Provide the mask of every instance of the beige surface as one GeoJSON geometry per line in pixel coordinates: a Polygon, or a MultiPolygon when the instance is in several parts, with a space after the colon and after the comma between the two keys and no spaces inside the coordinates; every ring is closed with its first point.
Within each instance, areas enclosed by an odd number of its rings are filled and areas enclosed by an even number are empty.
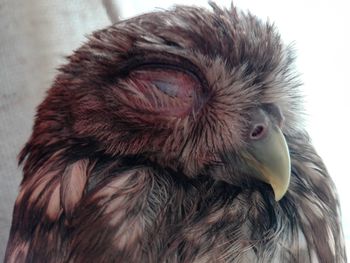
{"type": "Polygon", "coordinates": [[[70,54],[72,50],[80,46],[86,34],[110,24],[105,11],[100,1],[92,0],[57,1],[35,0],[0,0],[0,176],[1,180],[0,187],[0,261],[2,261],[8,237],[11,220],[13,203],[16,197],[21,177],[21,171],[17,168],[16,157],[22,147],[30,135],[35,107],[39,104],[50,85],[56,72],[55,68],[64,61],[63,57],[70,54]]]}

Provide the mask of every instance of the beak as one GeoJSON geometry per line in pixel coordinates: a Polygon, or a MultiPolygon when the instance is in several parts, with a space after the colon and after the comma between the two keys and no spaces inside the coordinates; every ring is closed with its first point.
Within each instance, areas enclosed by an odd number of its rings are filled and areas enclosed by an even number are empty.
{"type": "Polygon", "coordinates": [[[280,128],[276,125],[271,125],[264,138],[251,142],[249,152],[245,158],[249,165],[257,171],[257,177],[258,179],[271,185],[275,196],[275,200],[278,201],[284,196],[288,189],[290,180],[291,168],[289,150],[284,136],[280,128]]]}

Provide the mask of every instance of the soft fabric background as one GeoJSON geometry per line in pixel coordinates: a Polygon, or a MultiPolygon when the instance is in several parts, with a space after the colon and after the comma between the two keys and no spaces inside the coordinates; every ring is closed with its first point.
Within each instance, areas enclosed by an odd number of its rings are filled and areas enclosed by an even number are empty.
{"type": "MultiPolygon", "coordinates": [[[[13,204],[17,195],[22,172],[17,167],[16,156],[30,135],[35,109],[43,98],[55,75],[57,66],[64,62],[64,57],[80,46],[85,39],[85,35],[110,24],[101,0],[0,0],[0,262],[3,257],[10,227],[13,204]]],[[[350,206],[346,204],[349,197],[350,174],[349,170],[350,128],[349,78],[350,72],[350,40],[349,35],[350,21],[348,0],[332,0],[289,1],[269,0],[265,1],[253,0],[235,0],[234,4],[243,9],[249,9],[253,13],[264,19],[268,18],[275,22],[286,42],[294,41],[298,54],[297,67],[302,74],[307,102],[306,106],[309,114],[307,124],[317,150],[323,158],[337,185],[341,199],[346,238],[350,241],[350,206]]],[[[175,3],[189,4],[184,0],[172,1],[158,0],[146,1],[138,0],[120,1],[119,5],[121,16],[125,18],[160,7],[165,8],[175,3]]],[[[192,4],[207,6],[207,0],[192,1],[192,4]]],[[[231,0],[217,0],[219,4],[229,7],[231,0]]],[[[102,0],[106,3],[114,1],[102,0]]]]}
{"type": "Polygon", "coordinates": [[[21,178],[21,172],[17,167],[17,155],[30,135],[36,107],[44,97],[46,91],[50,86],[59,64],[64,63],[64,57],[80,46],[85,39],[85,35],[96,29],[102,28],[110,24],[104,8],[100,1],[94,0],[53,1],[39,0],[1,0],[0,5],[0,146],[0,262],[4,256],[11,220],[13,204],[18,192],[18,188],[21,178]]]}

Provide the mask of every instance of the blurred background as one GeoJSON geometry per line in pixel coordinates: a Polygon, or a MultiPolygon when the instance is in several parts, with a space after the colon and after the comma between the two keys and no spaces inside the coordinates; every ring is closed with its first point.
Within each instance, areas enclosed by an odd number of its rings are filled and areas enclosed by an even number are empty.
{"type": "MultiPolygon", "coordinates": [[[[13,206],[21,178],[21,173],[16,164],[16,156],[30,135],[36,107],[44,97],[45,91],[49,88],[56,73],[56,68],[64,62],[64,56],[68,55],[86,40],[85,36],[93,31],[111,25],[105,6],[109,8],[108,14],[113,18],[117,13],[121,19],[161,8],[167,8],[177,4],[208,6],[206,0],[189,1],[181,0],[176,1],[158,0],[143,1],[131,0],[126,1],[110,0],[0,0],[0,214],[0,260],[3,258],[10,226],[13,206]]],[[[297,69],[301,73],[306,97],[307,127],[315,146],[325,163],[337,186],[341,202],[344,228],[347,244],[348,256],[350,249],[350,206],[347,202],[350,197],[350,174],[349,170],[350,158],[350,50],[350,2],[346,0],[311,0],[307,1],[297,0],[291,1],[269,0],[235,0],[233,4],[241,9],[250,11],[264,20],[270,20],[276,24],[285,42],[289,43],[293,42],[297,51],[297,69]]],[[[216,0],[219,5],[229,7],[232,1],[216,0]]]]}

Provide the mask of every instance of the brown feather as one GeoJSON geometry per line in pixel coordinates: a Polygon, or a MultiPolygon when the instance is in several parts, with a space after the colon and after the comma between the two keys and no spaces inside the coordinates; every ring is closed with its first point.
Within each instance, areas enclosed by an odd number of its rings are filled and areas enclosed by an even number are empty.
{"type": "Polygon", "coordinates": [[[300,83],[293,69],[293,50],[282,42],[275,28],[252,15],[239,12],[233,7],[229,10],[221,9],[212,3],[213,11],[200,8],[179,6],[172,10],[150,13],[126,20],[92,34],[87,42],[70,56],[67,64],[63,66],[46,98],[39,107],[32,135],[20,155],[24,176],[14,209],[12,226],[6,254],[5,262],[304,262],[346,262],[338,200],[334,185],[321,159],[316,153],[302,125],[302,97],[299,90],[300,83]],[[290,186],[284,198],[276,203],[270,186],[251,177],[241,154],[247,145],[247,132],[258,109],[281,126],[290,151],[292,170],[290,186]]]}

